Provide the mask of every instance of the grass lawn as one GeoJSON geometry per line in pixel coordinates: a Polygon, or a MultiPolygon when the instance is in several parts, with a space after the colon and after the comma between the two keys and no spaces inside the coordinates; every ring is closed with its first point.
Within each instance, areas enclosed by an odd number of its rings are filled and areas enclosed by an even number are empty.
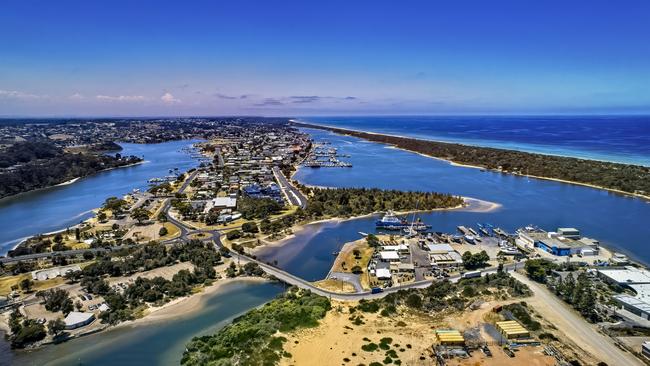
{"type": "Polygon", "coordinates": [[[167,229],[168,233],[164,236],[161,238],[168,239],[174,238],[180,235],[180,229],[175,225],[169,222],[162,223],[164,224],[162,225],[167,229]]]}
{"type": "Polygon", "coordinates": [[[338,255],[333,266],[333,271],[340,272],[346,272],[350,273],[354,266],[362,267],[363,273],[360,277],[361,286],[367,289],[370,288],[367,270],[368,265],[374,251],[374,249],[368,246],[365,239],[361,239],[347,244],[338,255]],[[358,259],[355,257],[354,252],[355,249],[359,251],[360,255],[358,259]]]}
{"type": "MultiPolygon", "coordinates": [[[[23,279],[27,278],[31,279],[31,273],[25,273],[20,275],[0,277],[0,295],[8,295],[11,291],[11,287],[20,283],[23,279]]],[[[32,289],[33,291],[37,291],[49,288],[55,286],[59,285],[65,282],[65,279],[61,277],[57,277],[57,278],[40,281],[34,281],[32,289]]]]}

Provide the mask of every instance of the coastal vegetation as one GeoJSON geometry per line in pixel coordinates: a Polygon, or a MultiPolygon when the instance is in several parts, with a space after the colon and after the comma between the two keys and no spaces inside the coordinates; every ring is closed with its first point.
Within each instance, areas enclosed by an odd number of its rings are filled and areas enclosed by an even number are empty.
{"type": "Polygon", "coordinates": [[[284,357],[291,357],[282,348],[287,339],[276,334],[280,332],[288,332],[303,328],[315,327],[331,307],[330,301],[326,297],[318,296],[308,291],[292,288],[277,298],[258,309],[254,309],[236,319],[229,325],[220,330],[217,334],[195,338],[187,345],[181,361],[181,365],[228,365],[235,364],[244,366],[249,365],[275,365],[284,357]]]}
{"type": "Polygon", "coordinates": [[[308,188],[303,188],[309,198],[309,204],[305,211],[307,215],[317,218],[325,216],[334,217],[347,217],[391,210],[399,211],[412,210],[430,210],[456,207],[464,204],[464,200],[458,196],[433,192],[404,191],[394,190],[385,190],[374,188],[338,188],[334,189],[308,188]]]}
{"type": "Polygon", "coordinates": [[[370,133],[301,123],[293,123],[294,125],[327,130],[340,134],[352,136],[379,143],[389,144],[399,148],[450,161],[455,163],[474,166],[516,174],[520,174],[567,181],[583,184],[591,185],[632,194],[650,195],[650,167],[559,156],[547,155],[511,150],[473,146],[370,133]]]}
{"type": "Polygon", "coordinates": [[[534,259],[526,262],[525,269],[528,277],[537,282],[545,284],[558,297],[578,311],[584,318],[591,322],[601,321],[601,317],[596,310],[596,305],[599,295],[597,290],[585,271],[579,270],[576,266],[569,263],[557,264],[544,259],[534,259]],[[565,272],[565,276],[559,276],[554,273],[565,272]]]}
{"type": "Polygon", "coordinates": [[[96,153],[69,153],[49,142],[18,142],[0,152],[0,198],[36,189],[48,187],[68,181],[75,178],[85,177],[104,170],[132,164],[142,160],[134,156],[122,157],[119,153],[113,156],[96,153]]]}
{"type": "MultiPolygon", "coordinates": [[[[326,189],[301,186],[301,190],[308,196],[308,204],[306,209],[299,208],[293,213],[271,221],[266,214],[252,216],[262,218],[257,229],[264,234],[277,233],[301,222],[336,217],[350,217],[391,210],[401,211],[416,210],[429,210],[458,207],[464,204],[462,197],[442,193],[392,190],[384,190],[373,188],[340,188],[326,189]]],[[[265,205],[255,206],[254,202],[246,206],[257,207],[262,207],[265,205]]],[[[232,235],[232,239],[240,236],[241,232],[232,235]]],[[[270,212],[265,209],[254,208],[265,213],[270,212]]]]}
{"type": "Polygon", "coordinates": [[[396,312],[398,307],[403,306],[410,309],[428,312],[439,312],[451,309],[463,310],[479,297],[494,297],[498,299],[505,299],[529,296],[531,292],[527,286],[500,269],[496,274],[487,274],[478,278],[462,279],[457,283],[453,283],[447,280],[435,283],[424,289],[407,289],[388,294],[383,299],[367,300],[361,300],[356,309],[365,312],[376,312],[380,311],[382,315],[388,316],[396,312]]]}
{"type": "Polygon", "coordinates": [[[105,322],[112,324],[127,320],[133,319],[142,305],[151,304],[160,304],[175,298],[190,294],[195,286],[210,282],[216,278],[217,274],[213,267],[221,262],[221,256],[211,245],[207,245],[198,240],[192,240],[183,244],[168,246],[156,243],[152,243],[132,248],[125,249],[106,255],[98,257],[97,261],[85,267],[80,272],[72,272],[65,276],[71,282],[79,281],[82,287],[90,293],[102,296],[109,307],[108,311],[103,312],[100,317],[105,322]],[[110,286],[105,277],[117,277],[188,261],[195,265],[193,271],[185,269],[178,272],[169,280],[162,277],[145,278],[139,277],[132,283],[120,290],[110,286]]]}

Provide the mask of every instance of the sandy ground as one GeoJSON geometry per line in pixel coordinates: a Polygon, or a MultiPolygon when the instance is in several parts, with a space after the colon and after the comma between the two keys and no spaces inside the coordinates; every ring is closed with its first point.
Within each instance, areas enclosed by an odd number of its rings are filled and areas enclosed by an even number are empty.
{"type": "Polygon", "coordinates": [[[332,279],[327,279],[314,282],[313,283],[320,288],[332,291],[347,293],[352,293],[356,292],[355,288],[351,283],[344,281],[332,279]]]}
{"type": "Polygon", "coordinates": [[[589,353],[594,364],[601,360],[611,366],[620,365],[644,365],[641,361],[629,353],[622,350],[615,345],[612,339],[598,332],[595,326],[586,322],[583,318],[540,284],[535,283],[519,273],[511,273],[515,278],[529,286],[535,295],[525,301],[557,329],[563,336],[562,341],[575,343],[580,348],[589,353]]]}
{"type": "MultiPolygon", "coordinates": [[[[435,361],[432,357],[431,347],[434,343],[434,329],[454,327],[461,330],[477,325],[496,303],[485,303],[480,309],[445,317],[439,316],[429,316],[407,313],[384,318],[376,314],[356,312],[352,316],[361,315],[365,324],[355,325],[350,319],[347,304],[333,303],[334,309],[327,314],[319,327],[301,330],[284,336],[288,339],[283,348],[293,356],[283,359],[280,365],[304,365],[317,364],[322,365],[363,364],[367,365],[373,362],[383,362],[388,351],[379,349],[373,352],[364,351],[361,347],[370,341],[378,345],[383,337],[392,337],[391,348],[397,355],[402,365],[435,365],[435,361]]],[[[542,347],[524,347],[515,358],[510,358],[496,346],[491,347],[493,358],[488,358],[481,352],[474,352],[470,359],[451,361],[450,365],[509,365],[518,366],[523,364],[534,365],[555,365],[555,359],[542,354],[542,347]]]]}

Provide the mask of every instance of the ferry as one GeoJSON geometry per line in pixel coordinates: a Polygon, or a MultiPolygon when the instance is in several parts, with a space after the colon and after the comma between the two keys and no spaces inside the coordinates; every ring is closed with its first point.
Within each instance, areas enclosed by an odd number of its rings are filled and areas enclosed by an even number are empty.
{"type": "Polygon", "coordinates": [[[408,222],[405,220],[397,217],[392,211],[388,211],[381,219],[376,221],[376,228],[380,229],[393,230],[400,230],[408,227],[408,222]]]}

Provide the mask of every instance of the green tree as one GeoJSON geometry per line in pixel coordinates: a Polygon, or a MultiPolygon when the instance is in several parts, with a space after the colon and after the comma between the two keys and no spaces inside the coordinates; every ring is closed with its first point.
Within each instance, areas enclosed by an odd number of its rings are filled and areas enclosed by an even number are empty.
{"type": "Polygon", "coordinates": [[[30,292],[32,288],[34,283],[31,279],[27,278],[21,280],[20,285],[21,290],[25,292],[30,292]]]}
{"type": "Polygon", "coordinates": [[[134,210],[133,210],[130,215],[133,219],[137,220],[139,224],[142,224],[142,222],[149,219],[150,217],[150,212],[147,210],[143,208],[138,208],[134,210]]]}
{"type": "Polygon", "coordinates": [[[55,319],[53,319],[48,321],[47,326],[48,330],[48,334],[49,334],[55,337],[64,330],[65,330],[65,322],[59,318],[55,319]]]}
{"type": "Polygon", "coordinates": [[[250,221],[242,224],[242,231],[248,233],[255,233],[260,232],[256,223],[252,221],[250,221]]]}

